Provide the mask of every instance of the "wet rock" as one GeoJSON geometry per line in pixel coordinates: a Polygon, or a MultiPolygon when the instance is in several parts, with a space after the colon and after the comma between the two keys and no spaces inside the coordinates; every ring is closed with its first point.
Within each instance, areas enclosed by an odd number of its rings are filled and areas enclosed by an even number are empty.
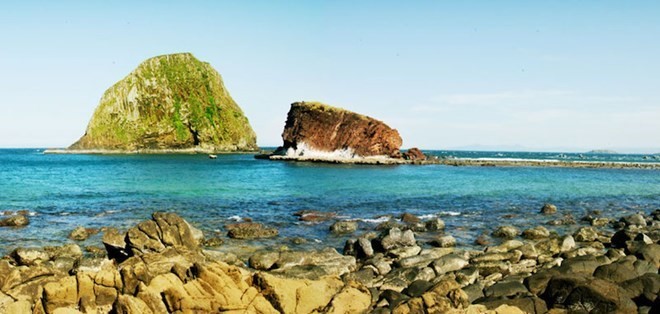
{"type": "Polygon", "coordinates": [[[409,224],[413,224],[420,223],[421,221],[418,217],[412,214],[408,213],[403,213],[400,218],[402,222],[409,224]]]}
{"type": "Polygon", "coordinates": [[[278,230],[274,228],[267,227],[263,224],[251,222],[243,222],[239,223],[236,223],[225,226],[228,231],[227,235],[231,238],[240,239],[250,239],[267,238],[274,237],[278,235],[278,230]]]}
{"type": "Polygon", "coordinates": [[[346,234],[355,232],[358,228],[358,222],[356,221],[337,221],[331,225],[329,229],[332,233],[337,234],[346,234]]]}
{"type": "Polygon", "coordinates": [[[456,246],[457,241],[456,240],[453,236],[449,235],[444,235],[446,236],[441,236],[431,241],[431,244],[438,247],[445,248],[452,247],[456,246]]]}
{"type": "Polygon", "coordinates": [[[85,252],[89,253],[92,257],[103,257],[107,256],[106,250],[104,248],[97,246],[87,246],[84,248],[85,252]]]}
{"type": "Polygon", "coordinates": [[[442,219],[438,218],[434,218],[425,222],[425,229],[429,231],[433,231],[444,230],[445,228],[445,223],[442,219]]]}
{"type": "Polygon", "coordinates": [[[627,246],[627,242],[632,240],[635,236],[633,233],[626,230],[619,230],[612,235],[610,242],[613,248],[624,248],[627,246]]]}
{"type": "Polygon", "coordinates": [[[20,227],[25,226],[29,224],[29,219],[24,215],[16,215],[0,220],[0,227],[20,227]]]}
{"type": "Polygon", "coordinates": [[[541,296],[550,307],[562,306],[571,312],[612,313],[637,313],[637,307],[624,289],[608,281],[587,276],[574,275],[572,274],[555,276],[549,281],[544,293],[541,296]]]}
{"type": "Polygon", "coordinates": [[[98,233],[99,231],[98,229],[94,228],[87,228],[80,226],[79,226],[70,232],[68,238],[77,241],[83,241],[90,237],[91,236],[98,233]]]}
{"type": "Polygon", "coordinates": [[[483,234],[479,236],[475,239],[475,244],[485,246],[490,244],[490,239],[487,235],[483,235],[483,234]]]}
{"type": "Polygon", "coordinates": [[[129,229],[126,236],[127,249],[133,254],[142,254],[150,252],[160,252],[169,247],[179,247],[192,250],[198,249],[199,241],[195,237],[188,223],[175,213],[156,212],[152,214],[152,219],[141,222],[136,226],[129,229]]]}
{"type": "Polygon", "coordinates": [[[547,215],[553,214],[557,212],[557,208],[555,205],[551,204],[543,204],[545,205],[541,208],[540,213],[547,215]]]}
{"type": "Polygon", "coordinates": [[[333,212],[325,212],[313,210],[302,210],[295,213],[294,212],[294,216],[297,216],[300,221],[311,222],[315,223],[330,220],[335,218],[337,214],[333,212]]]}
{"type": "Polygon", "coordinates": [[[538,226],[531,229],[524,230],[522,236],[527,239],[537,239],[546,238],[550,236],[550,233],[547,228],[546,228],[542,226],[538,226]]]}
{"type": "Polygon", "coordinates": [[[492,236],[500,238],[513,238],[519,235],[521,233],[520,232],[516,227],[512,226],[499,226],[494,232],[493,230],[492,236]]]}
{"type": "Polygon", "coordinates": [[[598,234],[596,230],[592,227],[580,227],[573,235],[574,239],[579,242],[591,242],[595,241],[598,237],[598,234]]]}

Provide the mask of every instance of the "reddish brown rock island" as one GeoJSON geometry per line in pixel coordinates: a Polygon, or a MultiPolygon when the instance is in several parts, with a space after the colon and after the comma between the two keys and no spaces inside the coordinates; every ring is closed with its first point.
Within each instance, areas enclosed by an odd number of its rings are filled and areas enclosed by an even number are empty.
{"type": "Polygon", "coordinates": [[[268,157],[272,159],[314,161],[348,163],[404,163],[403,154],[399,151],[403,141],[397,130],[392,128],[380,120],[340,108],[331,106],[317,102],[296,102],[291,105],[282,136],[283,140],[283,146],[279,147],[276,152],[268,157]]]}

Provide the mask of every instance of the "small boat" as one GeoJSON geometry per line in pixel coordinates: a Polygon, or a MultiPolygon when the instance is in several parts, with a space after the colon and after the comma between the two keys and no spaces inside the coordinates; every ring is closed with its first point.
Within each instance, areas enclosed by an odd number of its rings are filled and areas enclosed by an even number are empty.
{"type": "Polygon", "coordinates": [[[217,155],[211,154],[210,154],[207,156],[211,159],[217,159],[217,155]]]}

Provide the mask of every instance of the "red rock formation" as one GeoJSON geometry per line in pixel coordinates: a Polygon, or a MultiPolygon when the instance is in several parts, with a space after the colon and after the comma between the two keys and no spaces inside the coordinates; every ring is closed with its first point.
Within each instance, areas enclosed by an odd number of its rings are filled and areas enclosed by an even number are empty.
{"type": "Polygon", "coordinates": [[[406,159],[415,161],[416,160],[426,160],[427,158],[419,149],[415,147],[408,150],[403,156],[406,159]]]}
{"type": "Polygon", "coordinates": [[[287,119],[283,134],[284,150],[291,149],[299,151],[302,145],[304,149],[325,152],[331,152],[343,150],[351,150],[354,154],[362,157],[382,155],[391,156],[400,156],[400,148],[402,140],[397,130],[391,128],[381,121],[362,115],[342,109],[318,103],[302,102],[292,103],[287,119]]]}

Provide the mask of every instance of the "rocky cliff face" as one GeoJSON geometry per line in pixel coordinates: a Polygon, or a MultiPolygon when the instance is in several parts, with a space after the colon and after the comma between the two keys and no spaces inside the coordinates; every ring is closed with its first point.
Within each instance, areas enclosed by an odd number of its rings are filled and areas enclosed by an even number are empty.
{"type": "Polygon", "coordinates": [[[288,114],[284,131],[282,135],[284,143],[283,147],[287,155],[294,156],[326,155],[334,157],[341,157],[346,158],[376,156],[382,155],[387,156],[398,156],[402,140],[397,130],[391,128],[381,121],[362,115],[342,109],[315,102],[298,102],[292,104],[288,114]]]}
{"type": "Polygon", "coordinates": [[[257,150],[256,136],[243,112],[231,97],[223,84],[220,74],[207,63],[199,61],[191,53],[182,53],[155,57],[145,61],[126,77],[114,85],[105,92],[87,128],[85,135],[68,148],[72,150],[118,150],[135,151],[193,149],[210,152],[221,151],[257,150]]]}

